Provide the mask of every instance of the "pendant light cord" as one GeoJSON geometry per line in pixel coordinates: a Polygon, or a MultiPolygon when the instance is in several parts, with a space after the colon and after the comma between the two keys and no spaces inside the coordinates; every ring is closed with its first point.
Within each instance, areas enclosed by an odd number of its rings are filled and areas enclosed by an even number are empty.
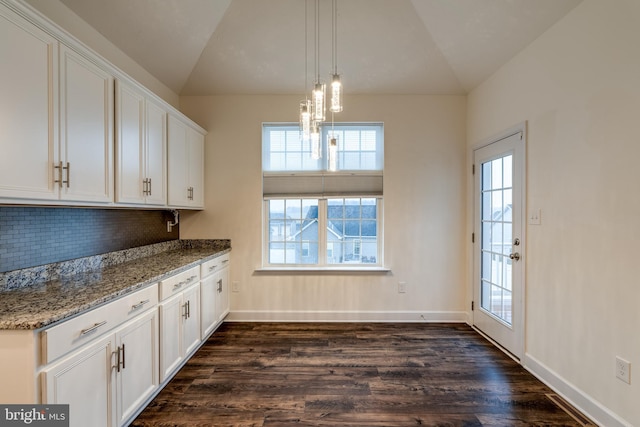
{"type": "Polygon", "coordinates": [[[332,0],[332,45],[333,43],[332,50],[333,54],[332,63],[333,61],[334,74],[337,74],[337,0],[332,0]]]}

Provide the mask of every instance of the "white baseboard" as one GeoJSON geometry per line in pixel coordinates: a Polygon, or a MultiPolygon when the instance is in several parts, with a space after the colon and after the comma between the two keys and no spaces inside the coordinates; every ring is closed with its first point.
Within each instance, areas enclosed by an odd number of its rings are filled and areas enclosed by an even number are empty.
{"type": "Polygon", "coordinates": [[[538,360],[529,354],[526,354],[522,361],[523,367],[552,389],[585,415],[600,426],[613,427],[632,427],[632,425],[624,420],[569,382],[538,360]]]}
{"type": "Polygon", "coordinates": [[[383,311],[264,311],[234,311],[230,312],[225,321],[232,322],[390,322],[413,323],[428,322],[451,323],[467,323],[467,313],[463,311],[401,311],[397,312],[383,311]]]}

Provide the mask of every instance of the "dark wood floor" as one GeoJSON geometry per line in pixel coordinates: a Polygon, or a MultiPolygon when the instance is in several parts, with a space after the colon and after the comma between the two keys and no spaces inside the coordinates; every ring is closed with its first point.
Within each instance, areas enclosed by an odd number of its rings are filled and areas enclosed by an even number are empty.
{"type": "Polygon", "coordinates": [[[228,323],[222,325],[167,386],[148,406],[131,425],[140,426],[417,426],[581,426],[548,398],[549,389],[465,324],[272,323],[228,323]]]}

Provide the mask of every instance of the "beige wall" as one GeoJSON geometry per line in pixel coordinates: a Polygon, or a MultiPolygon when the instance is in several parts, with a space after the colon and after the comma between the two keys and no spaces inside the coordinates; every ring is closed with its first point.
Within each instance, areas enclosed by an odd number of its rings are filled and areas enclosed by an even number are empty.
{"type": "Polygon", "coordinates": [[[640,238],[640,139],[637,128],[640,118],[640,2],[633,0],[586,0],[468,96],[468,142],[470,146],[519,122],[528,121],[528,209],[542,209],[542,225],[527,227],[526,294],[526,364],[565,391],[571,398],[594,413],[602,409],[603,425],[640,425],[640,370],[632,371],[632,384],[628,385],[615,378],[615,355],[621,356],[640,368],[640,265],[638,245],[640,238]],[[619,415],[607,420],[605,407],[619,415]]]}
{"type": "Polygon", "coordinates": [[[466,321],[464,287],[466,260],[459,257],[464,251],[465,195],[465,122],[466,98],[462,96],[350,96],[345,101],[345,110],[340,116],[341,121],[383,121],[385,128],[384,214],[385,264],[393,270],[388,274],[266,274],[253,272],[261,263],[262,234],[261,229],[262,202],[261,193],[261,123],[297,121],[298,96],[215,96],[211,97],[181,97],[181,110],[209,131],[206,141],[206,210],[182,216],[181,238],[230,238],[233,246],[231,280],[239,282],[241,292],[232,294],[233,318],[300,319],[394,319],[421,321],[421,313],[426,319],[466,321]],[[399,295],[397,288],[398,281],[407,281],[407,292],[399,295]]]}
{"type": "Polygon", "coordinates": [[[177,108],[179,100],[178,95],[172,91],[99,33],[58,0],[24,0],[32,7],[69,33],[114,65],[171,105],[177,108]]]}

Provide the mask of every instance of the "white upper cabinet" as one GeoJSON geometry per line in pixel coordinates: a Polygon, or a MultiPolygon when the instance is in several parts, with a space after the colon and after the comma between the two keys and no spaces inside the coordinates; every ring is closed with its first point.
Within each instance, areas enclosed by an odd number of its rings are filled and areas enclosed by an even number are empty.
{"type": "Polygon", "coordinates": [[[167,112],[162,106],[146,98],[144,94],[135,88],[118,80],[116,86],[116,199],[117,203],[138,204],[166,205],[166,182],[167,112]]]}
{"type": "Polygon", "coordinates": [[[193,208],[204,208],[204,134],[199,130],[173,115],[169,115],[168,160],[168,203],[170,207],[193,208]]]}
{"type": "Polygon", "coordinates": [[[146,105],[146,174],[148,181],[148,189],[146,197],[147,204],[162,205],[166,205],[167,199],[167,112],[160,104],[147,100],[146,105]]]}
{"type": "Polygon", "coordinates": [[[32,24],[9,12],[4,6],[0,5],[0,95],[0,197],[14,198],[57,199],[59,191],[53,182],[54,171],[53,167],[59,160],[58,143],[57,89],[58,85],[58,41],[32,24]]]}
{"type": "Polygon", "coordinates": [[[69,35],[19,1],[0,1],[0,204],[39,204],[89,206],[117,206],[204,209],[204,130],[69,35]]]}
{"type": "Polygon", "coordinates": [[[0,197],[21,200],[58,200],[74,202],[107,203],[113,200],[113,79],[110,74],[63,45],[39,28],[0,5],[0,56],[2,60],[0,86],[0,149],[0,197]]]}
{"type": "Polygon", "coordinates": [[[114,79],[110,74],[72,50],[61,44],[60,53],[60,161],[55,167],[54,177],[61,191],[61,200],[87,202],[113,202],[113,107],[114,79]]]}

